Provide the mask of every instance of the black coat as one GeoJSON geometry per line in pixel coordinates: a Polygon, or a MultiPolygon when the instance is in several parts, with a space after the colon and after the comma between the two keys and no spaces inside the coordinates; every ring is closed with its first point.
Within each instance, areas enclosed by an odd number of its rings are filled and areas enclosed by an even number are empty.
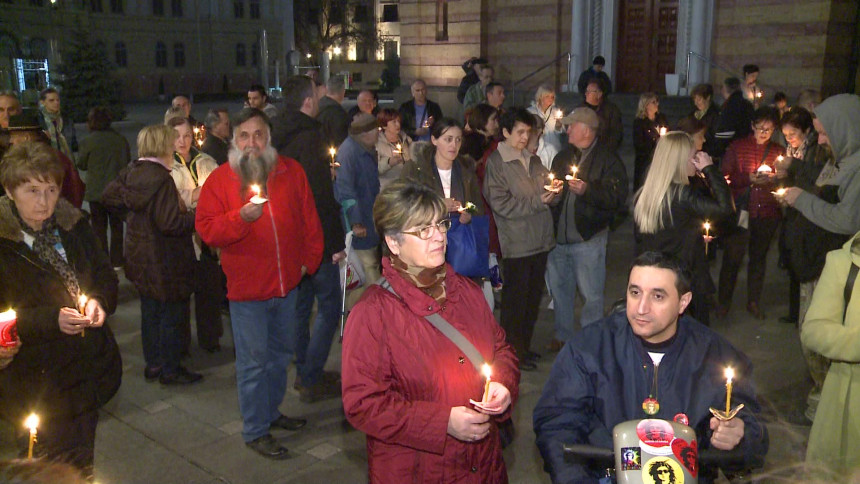
{"type": "MultiPolygon", "coordinates": [[[[415,134],[417,128],[415,116],[415,106],[414,99],[405,102],[400,106],[399,111],[401,118],[401,130],[414,140],[417,141],[415,134]]],[[[432,117],[434,122],[440,120],[443,116],[441,108],[438,104],[428,99],[425,106],[425,115],[427,118],[432,117]]]]}
{"type": "MultiPolygon", "coordinates": [[[[580,161],[578,152],[573,147],[560,151],[553,160],[552,171],[557,179],[563,180],[570,173],[572,165],[578,164],[578,177],[587,183],[586,192],[575,200],[575,219],[576,228],[584,240],[588,240],[599,232],[608,227],[615,217],[624,207],[628,193],[628,178],[623,163],[616,153],[608,148],[599,141],[595,141],[596,145],[584,162],[580,161]]],[[[560,215],[569,195],[569,190],[565,188],[559,203],[551,207],[554,225],[557,230],[560,215]]]]}
{"type": "Polygon", "coordinates": [[[752,104],[744,98],[741,91],[736,91],[730,95],[723,105],[716,121],[715,135],[716,139],[715,153],[708,153],[713,156],[722,157],[732,141],[745,138],[752,134],[752,128],[751,124],[754,116],[754,108],[752,104]]]}
{"type": "Polygon", "coordinates": [[[208,134],[200,150],[213,158],[219,166],[228,161],[229,143],[230,142],[222,140],[213,134],[208,134]]]}
{"type": "Polygon", "coordinates": [[[272,144],[280,154],[296,160],[300,163],[304,170],[313,195],[317,211],[323,230],[324,244],[323,261],[330,260],[333,254],[345,250],[345,238],[340,205],[335,198],[330,168],[331,158],[322,136],[322,124],[298,110],[283,112],[272,120],[272,144]]]}
{"type": "Polygon", "coordinates": [[[123,208],[128,210],[126,235],[124,251],[126,277],[133,282],[142,295],[161,301],[185,301],[193,291],[194,281],[193,277],[195,256],[191,237],[194,230],[195,216],[193,211],[186,211],[169,171],[159,163],[146,160],[136,160],[120,173],[117,178],[104,190],[103,203],[112,208],[123,208]]]}
{"type": "Polygon", "coordinates": [[[707,258],[705,254],[703,223],[707,220],[714,226],[719,221],[727,218],[735,211],[730,189],[718,167],[711,165],[702,170],[708,184],[695,182],[681,187],[671,206],[671,213],[665,208],[663,216],[664,228],[652,234],[642,233],[634,222],[634,233],[637,255],[650,250],[671,254],[689,269],[693,276],[693,291],[695,296],[714,293],[715,287],[709,273],[707,258]]]}
{"type": "Polygon", "coordinates": [[[323,139],[325,146],[339,147],[348,135],[348,129],[351,122],[351,119],[341,104],[328,96],[324,96],[320,101],[319,106],[319,111],[316,118],[322,125],[323,139]]]}
{"type": "MultiPolygon", "coordinates": [[[[43,418],[73,416],[99,408],[114,396],[121,383],[122,365],[118,348],[107,321],[101,328],[87,328],[84,337],[62,333],[59,328],[58,319],[60,307],[76,307],[77,302],[67,290],[60,275],[40,258],[24,241],[20,223],[12,211],[12,202],[5,196],[0,201],[0,309],[13,308],[17,314],[17,327],[22,346],[9,366],[0,371],[0,416],[19,426],[29,412],[35,412],[43,418]]],[[[55,210],[61,242],[83,293],[97,300],[109,315],[116,309],[118,280],[106,254],[101,248],[88,221],[80,211],[61,198],[55,210]]]]}
{"type": "Polygon", "coordinates": [[[634,191],[641,187],[643,183],[655,149],[660,138],[659,127],[665,127],[668,131],[668,121],[663,113],[658,113],[653,121],[647,118],[638,118],[634,119],[632,130],[635,153],[634,168],[634,191]]]}

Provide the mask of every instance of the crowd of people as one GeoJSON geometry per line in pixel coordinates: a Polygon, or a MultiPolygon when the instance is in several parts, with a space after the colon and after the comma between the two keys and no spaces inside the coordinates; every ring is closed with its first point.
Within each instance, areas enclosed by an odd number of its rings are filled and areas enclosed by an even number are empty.
{"type": "MultiPolygon", "coordinates": [[[[738,274],[748,253],[746,311],[764,320],[762,295],[768,249],[777,238],[781,267],[789,272],[789,314],[780,320],[797,325],[813,384],[804,416],[812,426],[808,459],[847,474],[858,466],[857,399],[850,390],[858,360],[856,298],[851,298],[860,257],[858,198],[860,194],[860,97],[845,93],[822,100],[806,90],[792,107],[782,92],[765,106],[755,64],[743,67],[744,79],[726,78],[719,108],[711,84],[692,88],[690,114],[670,124],[655,93],[642,93],[632,125],[634,152],[632,180],[618,152],[624,138],[621,110],[607,97],[613,88],[599,55],[579,79],[582,104],[562,109],[551,86],[539,86],[529,107],[505,105],[505,90],[484,58],[467,60],[458,94],[461,112],[444,114],[420,78],[411,83],[411,98],[396,109],[380,107],[375,91],[360,91],[353,111],[346,110],[344,78],[292,77],[283,84],[283,98],[273,104],[263,86],[250,86],[243,110],[211,109],[199,123],[186,96],[175,97],[162,122],[139,130],[136,158],[104,107],[94,107],[87,118],[88,135],[80,142],[54,88],[43,90],[38,112],[23,112],[14,93],[0,92],[3,156],[0,171],[0,306],[17,310],[18,341],[0,349],[0,416],[15,423],[34,411],[43,415],[36,455],[70,463],[91,480],[97,410],[115,394],[121,382],[120,355],[107,318],[116,308],[118,273],[133,283],[139,294],[144,379],[168,386],[195,384],[205,376],[182,364],[191,347],[191,296],[199,348],[220,352],[225,310],[232,330],[243,440],[250,449],[275,460],[292,455],[271,433],[272,428],[299,430],[307,420],[281,414],[289,364],[296,364],[299,399],[307,403],[341,397],[347,421],[366,434],[370,482],[507,482],[501,449],[511,441],[521,372],[535,371],[542,356],[531,344],[545,287],[553,300],[554,336],[545,351],[558,354],[532,418],[538,446],[553,482],[596,482],[602,469],[566,459],[562,444],[610,446],[613,425],[635,418],[686,419],[699,437],[699,447],[741,455],[722,468],[727,475],[760,466],[769,446],[748,358],[708,326],[712,317],[728,318],[738,274]],[[621,308],[605,312],[606,255],[609,237],[631,213],[636,251],[621,308]],[[718,418],[708,411],[725,397],[716,381],[727,364],[743,375],[733,396],[747,407],[737,418],[718,418]],[[350,312],[343,341],[342,372],[324,371],[343,309],[350,312]],[[344,265],[363,275],[355,289],[343,289],[344,265]],[[717,252],[722,252],[718,284],[710,276],[717,252]]],[[[717,476],[717,467],[704,467],[698,475],[703,483],[717,476]]]]}

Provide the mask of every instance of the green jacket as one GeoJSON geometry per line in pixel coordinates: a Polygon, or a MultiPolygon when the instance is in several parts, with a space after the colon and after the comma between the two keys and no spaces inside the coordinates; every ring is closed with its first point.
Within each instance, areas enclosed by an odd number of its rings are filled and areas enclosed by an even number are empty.
{"type": "Polygon", "coordinates": [[[110,128],[102,131],[94,131],[81,141],[77,164],[78,169],[87,171],[87,179],[84,200],[91,202],[100,202],[105,186],[115,179],[120,171],[131,161],[129,144],[121,134],[110,128]]]}
{"type": "Polygon", "coordinates": [[[483,102],[486,102],[485,86],[484,86],[479,82],[470,87],[466,93],[463,102],[463,109],[465,111],[483,102]]]}
{"type": "Polygon", "coordinates": [[[807,447],[807,460],[841,473],[860,467],[860,284],[855,284],[846,310],[843,291],[852,263],[860,266],[860,239],[857,234],[841,248],[828,253],[827,260],[816,288],[802,327],[801,338],[805,346],[827,358],[833,360],[826,378],[807,447]]]}

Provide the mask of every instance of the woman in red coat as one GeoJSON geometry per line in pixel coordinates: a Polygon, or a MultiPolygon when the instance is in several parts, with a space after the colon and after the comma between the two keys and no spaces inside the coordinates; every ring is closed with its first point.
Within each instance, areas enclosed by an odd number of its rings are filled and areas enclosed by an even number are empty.
{"type": "Polygon", "coordinates": [[[485,301],[482,291],[472,281],[455,273],[445,262],[446,233],[450,223],[444,201],[429,188],[397,180],[379,194],[373,208],[374,222],[379,234],[384,236],[383,275],[391,289],[376,285],[369,288],[350,314],[344,339],[342,377],[344,410],[351,425],[366,433],[370,482],[507,483],[497,423],[510,418],[511,408],[517,396],[519,376],[517,359],[485,301]],[[493,369],[487,396],[483,401],[485,378],[453,341],[438,331],[425,316],[437,314],[462,334],[493,369]]]}

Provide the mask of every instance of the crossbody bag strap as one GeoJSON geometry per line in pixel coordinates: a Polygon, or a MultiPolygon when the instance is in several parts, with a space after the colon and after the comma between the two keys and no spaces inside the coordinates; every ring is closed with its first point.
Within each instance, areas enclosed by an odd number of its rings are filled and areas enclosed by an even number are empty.
{"type": "MultiPolygon", "coordinates": [[[[458,330],[437,313],[425,316],[425,319],[459,348],[473,364],[476,369],[480,372],[485,361],[483,357],[474,345],[458,330]]],[[[400,297],[391,286],[388,280],[382,276],[376,283],[399,299],[400,297]]]]}
{"type": "Polygon", "coordinates": [[[846,279],[843,295],[845,303],[845,306],[843,318],[843,327],[847,316],[848,306],[851,299],[855,281],[860,270],[860,267],[852,262],[848,275],[846,279]]]}

